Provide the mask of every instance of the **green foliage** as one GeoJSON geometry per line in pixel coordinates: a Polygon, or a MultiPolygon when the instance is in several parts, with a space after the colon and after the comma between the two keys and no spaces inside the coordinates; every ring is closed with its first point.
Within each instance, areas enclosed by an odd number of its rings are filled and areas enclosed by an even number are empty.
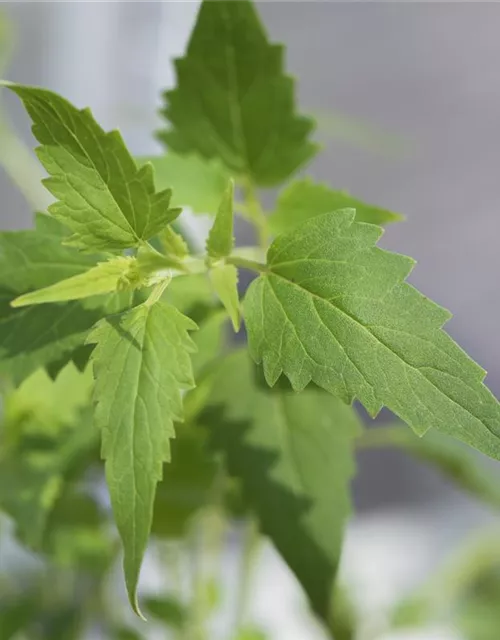
{"type": "Polygon", "coordinates": [[[207,241],[207,253],[209,257],[215,259],[224,258],[230,255],[234,247],[233,226],[233,210],[234,182],[230,181],[220,203],[214,223],[210,231],[207,241]]]}
{"type": "Polygon", "coordinates": [[[170,151],[162,156],[136,159],[140,165],[150,162],[155,170],[155,183],[157,188],[161,190],[170,188],[173,190],[172,201],[173,206],[188,206],[196,213],[215,213],[227,185],[228,175],[227,171],[216,158],[208,161],[197,154],[181,155],[170,151]]]}
{"type": "Polygon", "coordinates": [[[256,11],[249,0],[237,2],[203,2],[185,56],[176,60],[177,88],[165,93],[166,105],[163,113],[172,127],[161,132],[160,137],[171,149],[180,154],[196,152],[207,158],[218,158],[236,177],[246,176],[259,185],[265,186],[279,184],[312,158],[317,151],[317,146],[308,139],[313,127],[313,121],[295,113],[294,81],[283,72],[283,46],[269,43],[256,11]]]}
{"type": "Polygon", "coordinates": [[[37,149],[38,157],[50,176],[43,183],[58,201],[49,207],[50,213],[69,227],[75,233],[68,242],[79,248],[90,250],[120,250],[135,246],[159,232],[165,225],[176,218],[181,210],[169,208],[171,192],[167,189],[156,194],[152,165],[146,164],[139,170],[117,131],[106,133],[97,123],[88,109],[78,110],[66,100],[54,93],[46,90],[9,83],[4,84],[20,97],[33,121],[33,132],[41,146],[37,149]]]}
{"type": "Polygon", "coordinates": [[[196,328],[196,324],[173,307],[162,303],[152,304],[148,302],[131,311],[100,321],[87,340],[96,346],[92,356],[96,384],[94,393],[95,409],[94,419],[102,434],[102,455],[106,462],[106,477],[116,521],[124,546],[124,570],[129,597],[134,610],[140,614],[136,592],[140,568],[151,526],[156,484],[161,479],[163,462],[170,459],[169,439],[174,435],[174,420],[182,420],[181,389],[188,389],[194,385],[189,355],[195,348],[187,332],[196,328]]]}
{"type": "Polygon", "coordinates": [[[451,315],[404,281],[415,264],[410,258],[385,251],[375,246],[382,232],[378,226],[354,222],[354,210],[347,209],[315,217],[290,233],[278,237],[269,248],[266,272],[252,283],[245,300],[245,315],[249,338],[249,348],[255,360],[263,363],[266,380],[272,386],[284,372],[297,392],[312,381],[348,403],[357,397],[373,417],[385,405],[421,435],[432,427],[460,439],[493,457],[500,458],[500,408],[498,402],[482,383],[485,373],[447,335],[441,328],[451,315]]]}
{"type": "Polygon", "coordinates": [[[354,471],[352,452],[354,440],[361,431],[354,411],[340,401],[318,390],[309,389],[298,396],[285,385],[274,390],[268,389],[244,351],[237,351],[226,359],[217,375],[208,408],[201,418],[203,424],[210,430],[212,447],[224,453],[229,472],[241,479],[246,500],[257,512],[263,533],[269,535],[307,592],[313,608],[325,621],[329,622],[333,583],[339,560],[344,525],[350,510],[349,483],[354,471]]]}
{"type": "Polygon", "coordinates": [[[277,234],[289,231],[315,216],[341,209],[351,208],[356,210],[356,221],[374,224],[385,224],[401,220],[401,216],[385,209],[364,203],[343,191],[334,191],[324,184],[315,182],[307,178],[294,181],[280,193],[274,210],[269,219],[271,230],[277,234]]]}
{"type": "MultiPolygon", "coordinates": [[[[165,94],[166,129],[159,134],[169,148],[166,156],[135,161],[118,132],[105,133],[88,109],[80,110],[51,91],[2,82],[19,96],[31,117],[49,192],[55,199],[45,214],[36,214],[34,230],[0,233],[0,362],[2,421],[0,444],[0,508],[12,521],[17,540],[43,558],[43,572],[20,586],[0,567],[0,587],[13,585],[0,600],[0,637],[26,636],[35,640],[81,638],[88,628],[116,639],[147,637],[128,623],[107,593],[113,563],[122,547],[126,587],[133,609],[140,615],[137,591],[141,566],[152,531],[154,559],[164,562],[168,587],[160,596],[144,598],[145,609],[155,621],[184,637],[209,639],[209,620],[222,597],[217,568],[231,520],[248,520],[232,638],[246,640],[268,637],[244,618],[252,563],[260,534],[269,537],[303,588],[311,607],[331,638],[350,640],[359,633],[355,606],[336,580],[345,525],[351,511],[350,484],[355,469],[354,447],[397,446],[438,469],[461,488],[496,508],[500,505],[497,477],[482,472],[475,457],[445,436],[452,436],[495,458],[500,458],[500,415],[498,402],[483,384],[484,372],[442,330],[450,315],[406,283],[414,261],[376,247],[383,225],[403,217],[306,178],[281,185],[318,151],[310,137],[314,123],[296,113],[294,81],[284,73],[283,46],[270,43],[251,1],[203,1],[185,56],[176,61],[177,87],[165,94]],[[352,401],[358,398],[372,416],[386,405],[424,438],[401,428],[362,431],[352,401]],[[177,204],[215,217],[204,249],[188,237],[177,204]],[[255,230],[259,246],[234,247],[234,216],[240,215],[255,230]],[[269,217],[260,203],[258,187],[282,186],[269,217]],[[238,290],[240,269],[258,272],[241,309],[238,290]],[[236,332],[244,320],[249,348],[229,331],[228,315],[236,332]],[[112,507],[108,509],[99,493],[105,478],[112,507]]],[[[462,608],[460,626],[474,640],[490,640],[478,619],[491,631],[499,617],[491,613],[496,586],[476,600],[464,592],[447,599],[462,608]]],[[[407,618],[430,619],[429,599],[425,593],[406,606],[407,618]]],[[[16,182],[24,184],[29,165],[21,154],[16,182]]],[[[491,548],[477,563],[483,570],[492,564],[491,548]]],[[[443,582],[428,592],[439,605],[443,582]]],[[[2,141],[3,164],[13,148],[2,141]]]]}

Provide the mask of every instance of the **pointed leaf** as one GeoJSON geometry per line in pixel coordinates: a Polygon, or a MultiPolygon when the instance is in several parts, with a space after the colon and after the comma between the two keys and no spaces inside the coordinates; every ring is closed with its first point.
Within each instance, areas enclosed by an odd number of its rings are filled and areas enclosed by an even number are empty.
{"type": "Polygon", "coordinates": [[[115,519],[124,547],[124,573],[130,601],[135,611],[140,615],[136,593],[141,563],[146,548],[151,525],[156,485],[161,478],[163,462],[170,459],[169,439],[174,436],[174,421],[182,420],[181,390],[194,386],[190,356],[195,347],[187,332],[197,328],[195,324],[173,307],[160,302],[152,305],[144,304],[129,312],[102,320],[90,335],[88,342],[97,344],[92,355],[95,381],[95,423],[102,431],[102,456],[105,460],[106,475],[115,519]]]}
{"type": "Polygon", "coordinates": [[[295,114],[294,81],[283,71],[283,47],[269,43],[266,34],[253,5],[247,0],[236,2],[215,2],[204,0],[184,58],[176,60],[177,88],[165,94],[166,106],[163,113],[171,124],[171,129],[161,132],[160,136],[172,150],[182,154],[197,152],[208,158],[219,158],[233,173],[250,177],[256,184],[264,186],[280,183],[315,155],[317,147],[307,139],[313,128],[313,121],[295,114]]]}
{"type": "Polygon", "coordinates": [[[162,156],[136,159],[139,165],[150,162],[155,170],[155,183],[157,188],[162,190],[169,188],[173,189],[172,206],[187,206],[195,213],[208,213],[212,214],[216,211],[227,184],[228,172],[217,159],[208,160],[197,154],[181,155],[170,151],[162,156]]]}
{"type": "Polygon", "coordinates": [[[74,233],[70,243],[87,250],[120,250],[137,245],[141,239],[149,239],[178,216],[179,210],[169,208],[171,192],[167,189],[156,194],[152,166],[147,164],[138,170],[118,131],[106,132],[98,125],[89,109],[79,110],[63,98],[48,90],[9,83],[3,84],[19,96],[33,121],[33,133],[41,145],[37,150],[38,157],[50,176],[43,182],[57,201],[49,207],[50,213],[69,227],[74,233]]]}
{"type": "Polygon", "coordinates": [[[415,264],[410,258],[385,251],[375,246],[382,232],[378,226],[354,222],[354,210],[342,210],[315,217],[291,233],[278,237],[269,249],[267,272],[252,283],[245,300],[245,313],[251,353],[256,361],[263,362],[267,381],[272,386],[283,372],[298,391],[312,381],[349,403],[357,397],[372,415],[376,414],[384,404],[410,425],[417,433],[422,434],[432,427],[460,439],[493,457],[500,458],[500,405],[483,383],[485,372],[466,355],[441,328],[451,315],[404,281],[415,264]]]}
{"type": "Polygon", "coordinates": [[[11,302],[11,307],[21,307],[36,304],[76,300],[113,292],[119,289],[132,289],[141,283],[141,275],[135,258],[122,256],[118,256],[107,261],[99,263],[94,267],[83,273],[61,281],[47,287],[22,295],[11,302]]]}
{"type": "Polygon", "coordinates": [[[351,407],[317,389],[309,389],[297,395],[287,385],[271,390],[258,378],[258,372],[244,351],[238,351],[230,355],[222,365],[215,381],[209,409],[199,419],[210,430],[212,446],[225,455],[229,472],[241,480],[246,500],[257,512],[263,532],[269,536],[304,588],[316,613],[328,623],[330,611],[333,585],[339,561],[344,524],[350,511],[349,483],[354,470],[353,442],[360,430],[358,419],[351,407]]]}
{"type": "Polygon", "coordinates": [[[219,265],[211,269],[209,273],[214,290],[224,306],[231,320],[235,332],[239,332],[241,321],[240,304],[238,290],[238,271],[233,265],[227,264],[219,265]]]}
{"type": "Polygon", "coordinates": [[[233,210],[234,182],[230,180],[222,199],[218,209],[217,214],[207,240],[207,250],[208,256],[215,259],[227,257],[231,254],[234,245],[233,228],[233,210]]]}
{"type": "Polygon", "coordinates": [[[315,216],[346,208],[352,208],[356,210],[356,221],[382,225],[400,220],[402,220],[402,215],[371,205],[364,203],[345,192],[332,190],[325,184],[313,182],[310,178],[304,178],[293,182],[282,191],[278,198],[275,210],[269,218],[270,227],[273,233],[277,234],[289,231],[315,216]]]}
{"type": "Polygon", "coordinates": [[[174,230],[169,224],[158,236],[159,241],[164,252],[168,255],[172,255],[181,258],[183,258],[189,255],[189,249],[187,244],[181,235],[174,230]]]}

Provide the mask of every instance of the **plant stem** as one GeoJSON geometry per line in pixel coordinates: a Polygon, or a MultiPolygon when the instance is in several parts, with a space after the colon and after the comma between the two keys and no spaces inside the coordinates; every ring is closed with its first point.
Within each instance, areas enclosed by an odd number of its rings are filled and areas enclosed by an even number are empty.
{"type": "Polygon", "coordinates": [[[226,263],[242,268],[260,273],[265,273],[268,269],[266,265],[262,263],[237,256],[231,256],[226,259],[226,263]]]}
{"type": "Polygon", "coordinates": [[[243,535],[243,545],[237,597],[235,612],[234,629],[234,636],[237,636],[244,626],[246,622],[247,611],[249,603],[249,597],[251,592],[253,569],[257,552],[258,552],[260,539],[257,521],[254,516],[251,516],[245,524],[245,529],[243,535]]]}
{"type": "Polygon", "coordinates": [[[269,231],[267,218],[262,208],[254,185],[250,179],[246,179],[242,186],[245,204],[245,216],[254,226],[257,232],[260,247],[266,249],[269,243],[269,231]]]}
{"type": "Polygon", "coordinates": [[[384,427],[377,427],[366,429],[362,432],[361,436],[356,440],[356,447],[360,449],[372,449],[385,448],[393,446],[398,446],[401,442],[400,435],[404,428],[400,426],[386,426],[384,427]]]}
{"type": "Polygon", "coordinates": [[[155,304],[161,297],[166,288],[172,279],[167,277],[162,280],[156,284],[148,298],[144,304],[147,306],[151,306],[155,304]]]}

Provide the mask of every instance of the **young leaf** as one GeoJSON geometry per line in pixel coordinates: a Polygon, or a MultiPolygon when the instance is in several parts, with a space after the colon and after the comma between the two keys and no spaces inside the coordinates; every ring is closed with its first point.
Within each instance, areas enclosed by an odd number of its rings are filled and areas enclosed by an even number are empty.
{"type": "Polygon", "coordinates": [[[278,237],[269,248],[267,271],[253,282],[246,296],[245,313],[251,353],[257,362],[263,362],[266,379],[272,386],[283,372],[289,378],[295,390],[301,390],[311,381],[350,403],[356,396],[373,416],[385,405],[421,435],[432,427],[460,439],[490,456],[500,458],[500,405],[482,382],[486,373],[466,355],[442,329],[451,314],[422,295],[404,281],[415,264],[410,258],[385,251],[375,246],[382,232],[378,226],[354,222],[355,210],[341,210],[315,217],[291,233],[278,237]]]}
{"type": "Polygon", "coordinates": [[[141,274],[135,258],[122,256],[117,256],[105,262],[100,262],[94,267],[83,273],[66,279],[44,288],[17,297],[11,303],[11,307],[21,307],[36,304],[83,299],[93,296],[113,292],[119,289],[133,289],[141,283],[141,274]]]}
{"type": "Polygon", "coordinates": [[[160,302],[152,305],[146,303],[124,314],[109,317],[99,322],[87,340],[96,345],[92,357],[95,381],[95,422],[102,432],[102,456],[105,460],[106,475],[115,519],[124,547],[124,570],[128,594],[134,610],[140,615],[136,593],[141,563],[146,547],[151,526],[156,485],[161,478],[163,462],[170,459],[169,439],[174,436],[174,422],[182,419],[181,390],[194,386],[190,356],[195,347],[187,332],[196,329],[196,324],[173,307],[160,302]]]}
{"type": "Polygon", "coordinates": [[[75,233],[68,242],[80,248],[93,251],[104,250],[114,251],[136,246],[140,241],[151,237],[176,218],[180,211],[169,207],[171,192],[167,189],[156,194],[152,166],[147,164],[138,170],[118,131],[105,132],[94,119],[89,109],[79,110],[63,98],[48,90],[9,83],[2,83],[19,96],[33,121],[33,133],[41,145],[37,150],[38,157],[50,176],[43,182],[57,201],[49,207],[50,213],[69,227],[75,233]]]}
{"type": "Polygon", "coordinates": [[[169,224],[159,235],[158,238],[164,253],[175,256],[179,258],[183,258],[189,255],[189,249],[187,244],[181,235],[174,230],[169,224]]]}
{"type": "Polygon", "coordinates": [[[208,158],[219,158],[232,172],[249,178],[258,185],[265,186],[279,184],[315,155],[318,147],[307,139],[313,128],[313,121],[295,113],[294,81],[283,73],[283,47],[269,43],[265,32],[254,7],[249,0],[234,2],[214,2],[205,0],[202,5],[184,58],[176,60],[177,88],[165,94],[166,104],[163,114],[171,122],[171,128],[160,133],[161,139],[173,150],[182,154],[197,152],[208,158]]]}
{"type": "Polygon", "coordinates": [[[478,499],[496,508],[500,508],[500,478],[498,474],[486,469],[483,461],[478,459],[478,455],[453,439],[436,432],[430,431],[420,438],[406,428],[397,427],[380,427],[367,430],[359,442],[360,447],[369,449],[391,447],[398,447],[421,462],[433,467],[445,477],[462,489],[478,499]]]}
{"type": "Polygon", "coordinates": [[[209,161],[197,154],[182,155],[170,152],[161,156],[137,159],[139,166],[150,161],[155,171],[155,184],[158,189],[171,188],[173,192],[172,199],[172,206],[188,206],[196,213],[212,213],[216,211],[227,184],[228,172],[218,160],[214,159],[209,161]]]}
{"type": "Polygon", "coordinates": [[[297,395],[287,385],[271,390],[257,376],[258,372],[244,351],[236,351],[223,362],[214,384],[209,408],[200,418],[202,424],[209,428],[211,444],[216,450],[225,454],[229,472],[241,480],[247,502],[257,511],[263,532],[270,537],[303,586],[316,613],[325,621],[329,621],[333,584],[339,561],[344,523],[350,511],[349,483],[354,470],[353,446],[360,429],[356,415],[351,407],[317,389],[309,389],[297,395]]]}
{"type": "Polygon", "coordinates": [[[238,271],[233,265],[227,264],[222,265],[218,265],[211,269],[209,273],[214,290],[220,299],[226,310],[231,320],[235,332],[239,332],[241,320],[240,304],[237,286],[238,282],[238,271]]]}
{"type": "Polygon", "coordinates": [[[234,182],[230,180],[221,202],[219,206],[217,214],[207,240],[207,252],[210,257],[216,259],[227,257],[231,254],[234,245],[233,228],[233,210],[234,182]]]}
{"type": "Polygon", "coordinates": [[[275,211],[269,217],[270,230],[275,234],[286,232],[291,230],[315,216],[345,208],[352,208],[356,210],[356,221],[382,225],[404,219],[401,215],[378,207],[361,202],[344,191],[334,191],[324,184],[313,182],[309,177],[292,182],[279,195],[275,211]]]}

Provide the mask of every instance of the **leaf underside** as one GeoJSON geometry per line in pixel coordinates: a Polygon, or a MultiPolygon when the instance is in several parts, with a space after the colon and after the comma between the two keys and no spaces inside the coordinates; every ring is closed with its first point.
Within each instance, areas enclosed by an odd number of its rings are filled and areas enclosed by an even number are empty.
{"type": "Polygon", "coordinates": [[[357,397],[373,416],[385,405],[421,435],[432,427],[462,440],[492,457],[500,458],[500,414],[498,402],[482,382],[485,374],[441,328],[451,315],[404,281],[415,264],[410,258],[385,251],[375,246],[382,232],[379,227],[354,221],[355,211],[347,209],[315,217],[294,231],[277,238],[268,251],[268,271],[251,284],[245,300],[245,317],[248,331],[250,351],[257,362],[263,362],[266,379],[272,386],[283,372],[290,380],[294,389],[300,390],[312,381],[349,403],[357,397]]]}
{"type": "Polygon", "coordinates": [[[175,308],[160,302],[151,306],[144,304],[124,314],[109,317],[99,323],[89,337],[88,342],[96,345],[92,357],[95,381],[94,399],[95,403],[94,421],[102,433],[102,456],[105,460],[106,477],[115,519],[124,547],[124,571],[129,598],[135,611],[140,614],[136,593],[141,563],[146,548],[152,520],[156,485],[161,478],[163,462],[170,459],[169,439],[174,436],[174,422],[183,420],[181,390],[194,386],[190,356],[195,346],[187,332],[197,328],[194,323],[175,308]]]}

